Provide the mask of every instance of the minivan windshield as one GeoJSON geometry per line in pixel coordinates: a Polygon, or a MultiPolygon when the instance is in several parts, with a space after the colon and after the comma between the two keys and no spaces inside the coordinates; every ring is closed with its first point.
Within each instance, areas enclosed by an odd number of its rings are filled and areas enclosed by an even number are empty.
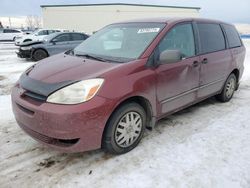
{"type": "Polygon", "coordinates": [[[163,23],[126,23],[122,24],[115,24],[105,27],[93,35],[83,42],[73,50],[73,54],[77,56],[83,56],[96,57],[101,58],[108,61],[121,62],[127,62],[140,57],[140,56],[161,30],[164,28],[165,24],[163,23]]]}

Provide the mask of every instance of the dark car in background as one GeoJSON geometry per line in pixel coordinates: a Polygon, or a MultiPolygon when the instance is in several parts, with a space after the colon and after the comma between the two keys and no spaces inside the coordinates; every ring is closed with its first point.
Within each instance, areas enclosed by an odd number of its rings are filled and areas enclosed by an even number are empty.
{"type": "Polygon", "coordinates": [[[57,54],[74,48],[86,39],[88,38],[88,35],[84,34],[85,33],[69,32],[59,32],[46,36],[43,41],[37,41],[27,42],[20,44],[20,47],[18,52],[17,53],[18,57],[23,58],[30,58],[36,61],[43,59],[49,56],[57,54]]]}

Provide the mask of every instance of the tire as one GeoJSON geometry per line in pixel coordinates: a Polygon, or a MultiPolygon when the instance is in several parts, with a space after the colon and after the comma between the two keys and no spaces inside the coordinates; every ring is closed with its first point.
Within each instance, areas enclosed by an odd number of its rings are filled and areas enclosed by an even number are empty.
{"type": "Polygon", "coordinates": [[[138,104],[133,102],[134,103],[129,103],[125,104],[116,110],[112,115],[106,126],[104,133],[102,144],[102,148],[107,152],[113,154],[123,154],[128,152],[136,147],[139,143],[142,138],[146,126],[146,114],[143,108],[138,104]],[[133,117],[134,121],[132,119],[133,117]]]}
{"type": "Polygon", "coordinates": [[[46,51],[42,49],[38,49],[34,51],[32,55],[32,59],[36,61],[42,60],[43,59],[47,57],[48,57],[48,55],[46,51]]]}
{"type": "Polygon", "coordinates": [[[233,74],[230,74],[225,83],[221,93],[215,97],[217,98],[217,99],[222,102],[226,102],[230,101],[234,94],[235,89],[236,91],[237,85],[237,80],[235,74],[231,73],[233,74]]]}

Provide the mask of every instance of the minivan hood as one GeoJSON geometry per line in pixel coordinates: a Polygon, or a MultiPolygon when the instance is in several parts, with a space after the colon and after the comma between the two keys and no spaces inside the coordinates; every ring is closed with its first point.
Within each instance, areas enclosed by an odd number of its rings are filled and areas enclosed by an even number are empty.
{"type": "Polygon", "coordinates": [[[58,83],[68,81],[78,81],[92,78],[101,77],[105,73],[113,69],[118,66],[120,66],[123,64],[117,63],[102,62],[90,59],[63,54],[59,54],[54,56],[53,56],[40,61],[39,63],[35,65],[33,69],[28,73],[28,76],[33,79],[36,80],[47,83],[58,83]]]}

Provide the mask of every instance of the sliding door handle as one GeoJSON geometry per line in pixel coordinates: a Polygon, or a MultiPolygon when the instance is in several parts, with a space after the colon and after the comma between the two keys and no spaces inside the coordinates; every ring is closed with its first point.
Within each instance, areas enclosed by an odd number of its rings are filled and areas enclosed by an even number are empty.
{"type": "Polygon", "coordinates": [[[205,58],[200,62],[203,64],[207,64],[208,63],[208,59],[206,58],[205,58]]]}

